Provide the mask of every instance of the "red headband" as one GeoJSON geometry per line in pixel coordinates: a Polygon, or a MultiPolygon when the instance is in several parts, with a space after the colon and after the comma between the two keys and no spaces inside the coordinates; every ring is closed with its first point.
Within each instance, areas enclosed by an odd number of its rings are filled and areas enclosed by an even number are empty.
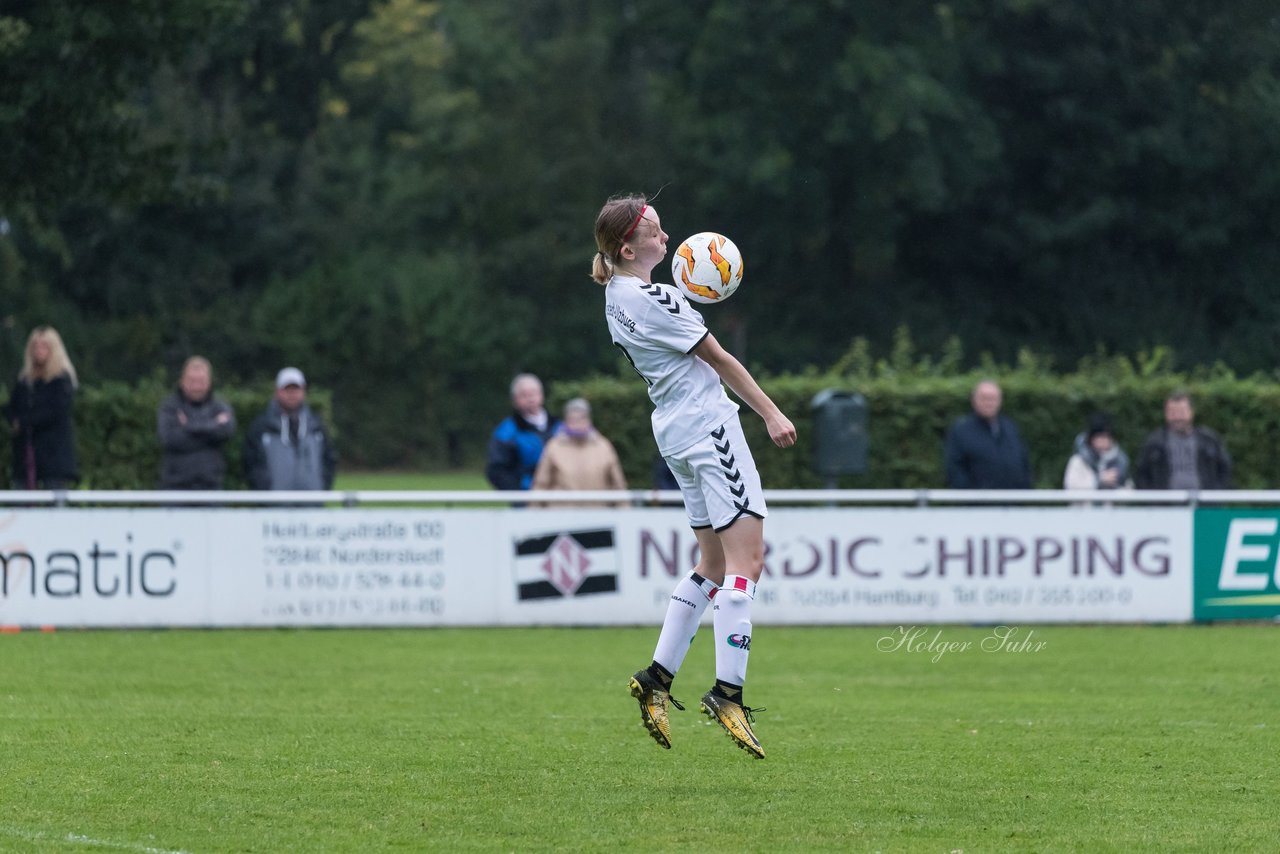
{"type": "Polygon", "coordinates": [[[628,230],[624,234],[621,241],[624,242],[633,234],[647,209],[647,204],[642,206],[640,211],[628,230]]]}

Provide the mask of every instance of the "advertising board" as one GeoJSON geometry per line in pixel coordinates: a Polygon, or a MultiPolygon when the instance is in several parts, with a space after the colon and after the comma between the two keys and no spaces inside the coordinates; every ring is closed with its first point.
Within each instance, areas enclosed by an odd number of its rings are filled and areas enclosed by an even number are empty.
{"type": "MultiPolygon", "coordinates": [[[[6,510],[0,528],[0,626],[403,626],[656,624],[661,621],[674,581],[697,563],[696,540],[680,509],[648,508],[601,509],[45,508],[6,510]]],[[[765,566],[753,614],[759,624],[1023,623],[1185,621],[1192,619],[1192,511],[1185,508],[774,508],[766,524],[765,566]]],[[[1242,564],[1241,579],[1262,578],[1242,564]]]]}

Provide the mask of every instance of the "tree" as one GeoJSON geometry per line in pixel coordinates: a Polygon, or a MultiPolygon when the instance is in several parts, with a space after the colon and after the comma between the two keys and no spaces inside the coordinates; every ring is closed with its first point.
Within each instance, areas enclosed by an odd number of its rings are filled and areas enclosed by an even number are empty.
{"type": "Polygon", "coordinates": [[[978,104],[955,82],[956,50],[933,3],[886,7],[837,1],[797,4],[780,1],[748,4],[717,1],[683,4],[678,14],[643,15],[654,31],[647,41],[663,46],[650,109],[663,118],[664,143],[676,165],[676,185],[669,191],[685,210],[674,224],[680,231],[718,229],[732,236],[746,255],[747,275],[742,295],[724,309],[750,325],[750,356],[768,364],[791,367],[832,358],[857,333],[884,342],[904,307],[900,299],[902,256],[915,250],[901,239],[913,218],[962,204],[995,168],[999,152],[993,126],[978,104]]]}
{"type": "Polygon", "coordinates": [[[512,372],[529,369],[554,382],[621,369],[601,323],[600,291],[588,280],[592,220],[607,195],[636,189],[654,194],[673,240],[708,229],[731,235],[746,256],[746,284],[738,296],[705,312],[709,325],[741,358],[774,371],[832,362],[858,334],[881,350],[904,324],[927,351],[958,337],[968,353],[1007,358],[1028,345],[1068,363],[1103,347],[1121,354],[1171,344],[1188,363],[1226,357],[1238,371],[1271,366],[1280,354],[1273,332],[1280,304],[1271,280],[1280,258],[1280,33],[1271,4],[1021,0],[879,3],[863,0],[731,0],[481,3],[464,0],[127,0],[115,5],[48,0],[9,3],[0,19],[0,125],[15,154],[0,163],[0,292],[11,349],[35,322],[56,322],[72,345],[86,380],[143,376],[199,350],[228,378],[266,378],[284,361],[306,362],[319,386],[330,379],[350,461],[461,460],[478,453],[512,372]]]}
{"type": "Polygon", "coordinates": [[[181,55],[207,32],[232,22],[245,5],[235,0],[122,0],[109,6],[72,0],[10,0],[0,18],[0,137],[10,141],[0,162],[0,194],[7,216],[47,223],[64,205],[154,197],[165,192],[170,172],[164,168],[176,151],[170,146],[147,146],[139,138],[141,105],[133,98],[157,66],[181,55]]]}
{"type": "Polygon", "coordinates": [[[922,318],[941,333],[958,333],[1007,357],[1027,340],[1066,359],[1078,359],[1098,344],[1122,353],[1171,343],[1189,363],[1224,358],[1243,371],[1267,367],[1280,355],[1273,332],[1279,309],[1271,282],[1278,257],[1274,242],[1280,193],[1275,163],[1280,151],[1280,34],[1271,5],[1146,2],[1133,4],[1018,2],[954,4],[953,27],[963,66],[958,82],[978,100],[998,131],[999,167],[966,203],[916,219],[904,234],[919,251],[904,255],[902,272],[925,307],[922,318]]]}

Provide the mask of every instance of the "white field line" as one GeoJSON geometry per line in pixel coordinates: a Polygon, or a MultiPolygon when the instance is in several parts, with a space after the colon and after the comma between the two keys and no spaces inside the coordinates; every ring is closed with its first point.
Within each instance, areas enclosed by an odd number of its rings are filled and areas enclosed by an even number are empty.
{"type": "Polygon", "coordinates": [[[124,851],[135,852],[142,854],[192,854],[180,849],[166,849],[132,843],[98,839],[79,834],[69,833],[62,835],[37,831],[30,831],[10,826],[0,825],[0,835],[31,842],[54,843],[62,843],[124,851]]]}

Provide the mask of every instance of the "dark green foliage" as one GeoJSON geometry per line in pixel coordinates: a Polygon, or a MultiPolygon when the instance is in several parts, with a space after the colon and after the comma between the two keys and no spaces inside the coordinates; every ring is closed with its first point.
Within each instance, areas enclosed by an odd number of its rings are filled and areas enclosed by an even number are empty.
{"type": "MultiPolygon", "coordinates": [[[[1113,354],[1176,349],[1182,371],[1221,360],[1242,376],[1280,363],[1280,290],[1280,34],[1273,3],[998,0],[887,4],[865,0],[635,0],[627,3],[320,0],[123,0],[111,9],[83,0],[17,1],[0,10],[0,137],[10,141],[0,173],[0,362],[15,365],[27,329],[44,322],[60,328],[86,383],[134,382],[199,351],[232,383],[263,382],[285,363],[298,364],[342,402],[334,414],[363,466],[474,464],[516,372],[531,369],[552,384],[607,371],[615,357],[603,329],[599,293],[587,278],[593,218],[605,196],[634,189],[654,193],[673,240],[708,228],[730,234],[747,258],[747,286],[712,320],[717,336],[742,359],[780,373],[833,363],[855,335],[882,351],[904,324],[932,351],[954,337],[1007,363],[1028,347],[1071,365],[1101,346],[1113,354]]],[[[978,369],[973,360],[951,362],[951,376],[978,369]]]]}
{"type": "Polygon", "coordinates": [[[315,266],[296,278],[273,282],[253,311],[252,323],[264,341],[269,341],[274,364],[299,363],[309,376],[323,377],[350,420],[354,458],[399,466],[430,466],[432,462],[459,458],[462,445],[475,449],[508,406],[505,381],[506,361],[503,327],[475,308],[484,298],[476,267],[453,254],[383,253],[368,251],[315,266]],[[324,342],[323,348],[311,349],[316,341],[324,342]]]}
{"type": "MultiPolygon", "coordinates": [[[[179,59],[209,32],[233,26],[246,4],[241,0],[117,0],[109,5],[71,0],[8,0],[0,11],[0,137],[6,140],[5,156],[0,159],[0,209],[26,226],[47,226],[58,206],[134,201],[163,195],[176,170],[175,141],[142,134],[144,110],[136,97],[160,65],[179,59]]],[[[46,245],[56,252],[56,241],[46,245]]]]}
{"type": "MultiPolygon", "coordinates": [[[[827,483],[814,472],[810,401],[823,389],[835,388],[862,393],[868,404],[870,449],[867,474],[839,478],[840,488],[940,488],[944,486],[942,448],[949,424],[970,411],[969,398],[975,383],[988,377],[998,380],[1005,393],[1004,412],[1018,423],[1031,453],[1036,488],[1059,488],[1076,437],[1095,411],[1110,413],[1118,441],[1134,459],[1147,433],[1163,424],[1163,400],[1175,388],[1191,391],[1198,422],[1223,434],[1235,465],[1235,485],[1239,488],[1268,489],[1280,487],[1280,384],[1263,377],[1239,378],[1224,369],[1190,375],[1169,371],[1160,353],[1146,360],[1112,356],[1089,359],[1072,372],[1054,372],[1026,353],[1016,367],[990,365],[982,369],[959,372],[926,359],[912,360],[909,343],[901,337],[895,358],[858,365],[842,360],[843,370],[761,378],[764,388],[796,424],[800,435],[795,447],[783,451],[772,445],[760,419],[744,406],[740,415],[767,488],[823,488],[827,483]]],[[[630,483],[636,489],[650,486],[655,448],[648,419],[652,407],[641,383],[626,375],[558,385],[554,393],[558,402],[580,394],[592,401],[595,424],[617,447],[630,483]]]]}

